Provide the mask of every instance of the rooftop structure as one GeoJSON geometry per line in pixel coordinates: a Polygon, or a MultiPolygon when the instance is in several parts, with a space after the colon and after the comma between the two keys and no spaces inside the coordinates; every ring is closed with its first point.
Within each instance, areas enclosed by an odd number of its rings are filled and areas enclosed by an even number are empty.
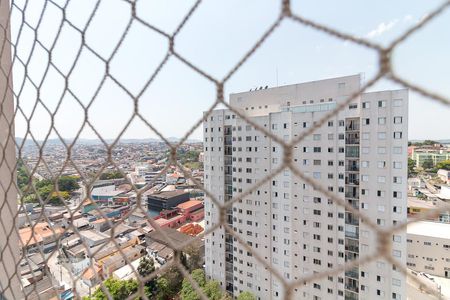
{"type": "Polygon", "coordinates": [[[152,194],[147,194],[147,201],[148,209],[151,210],[160,211],[164,209],[167,209],[175,207],[179,204],[185,202],[189,200],[189,194],[181,190],[174,190],[172,191],[160,192],[156,192],[152,194]]]}

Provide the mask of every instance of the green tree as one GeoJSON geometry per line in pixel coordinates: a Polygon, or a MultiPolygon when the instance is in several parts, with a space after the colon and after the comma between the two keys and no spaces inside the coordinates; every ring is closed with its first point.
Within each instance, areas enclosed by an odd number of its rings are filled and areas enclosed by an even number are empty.
{"type": "Polygon", "coordinates": [[[60,191],[66,191],[71,192],[79,188],[80,187],[77,181],[78,181],[78,178],[74,176],[61,176],[58,180],[58,186],[60,191]]]}
{"type": "Polygon", "coordinates": [[[43,201],[44,201],[48,198],[51,193],[53,193],[54,189],[52,185],[45,185],[38,188],[37,187],[37,191],[42,200],[43,201]]]}
{"type": "Polygon", "coordinates": [[[36,181],[34,184],[36,189],[38,189],[48,186],[53,186],[53,182],[51,180],[47,179],[41,179],[43,180],[36,181]]]}
{"type": "Polygon", "coordinates": [[[22,202],[25,203],[38,203],[38,199],[36,195],[37,194],[30,194],[28,195],[27,195],[22,198],[22,202]]]}
{"type": "Polygon", "coordinates": [[[408,176],[410,176],[415,173],[414,170],[415,170],[416,162],[416,161],[410,158],[408,158],[408,176]]]}
{"type": "Polygon", "coordinates": [[[435,166],[436,171],[440,169],[449,170],[450,170],[450,160],[444,160],[446,161],[442,161],[436,164],[436,168],[435,166]]]}
{"type": "MultiPolygon", "coordinates": [[[[103,283],[114,300],[118,300],[127,299],[131,295],[137,291],[139,285],[137,281],[132,279],[128,280],[119,280],[112,277],[107,278],[103,283]]],[[[108,299],[108,298],[104,291],[100,287],[94,292],[92,297],[87,297],[84,299],[95,300],[104,300],[108,299]]]]}
{"type": "Polygon", "coordinates": [[[191,272],[196,269],[198,269],[202,268],[203,264],[203,257],[200,252],[200,248],[196,245],[192,245],[187,247],[184,251],[184,258],[183,265],[191,272]]]}
{"type": "Polygon", "coordinates": [[[30,183],[30,178],[26,170],[26,167],[21,159],[18,161],[17,170],[17,184],[19,188],[23,191],[27,190],[28,187],[30,183]]]}
{"type": "MultiPolygon", "coordinates": [[[[148,257],[149,256],[145,256],[143,257],[142,257],[139,263],[137,270],[140,276],[145,277],[149,276],[151,274],[155,271],[154,261],[153,259],[148,257]]],[[[153,279],[148,281],[145,284],[152,293],[155,287],[155,280],[153,279]]]]}
{"type": "Polygon", "coordinates": [[[166,300],[170,298],[174,293],[173,292],[170,288],[170,284],[166,277],[161,277],[156,280],[156,288],[157,292],[156,297],[157,300],[166,300]]]}
{"type": "Polygon", "coordinates": [[[213,300],[219,300],[223,299],[223,293],[221,289],[220,284],[219,282],[215,280],[210,280],[212,281],[208,281],[203,288],[203,290],[208,299],[213,300]]]}
{"type": "Polygon", "coordinates": [[[169,299],[173,297],[178,294],[182,286],[183,276],[180,272],[176,266],[172,266],[157,280],[157,284],[156,282],[158,292],[157,297],[159,300],[169,299]]]}
{"type": "Polygon", "coordinates": [[[256,300],[256,297],[251,293],[247,291],[240,293],[238,297],[236,298],[239,300],[256,300]]]}
{"type": "Polygon", "coordinates": [[[59,192],[54,191],[51,195],[49,200],[48,203],[54,205],[62,205],[64,200],[66,200],[70,198],[70,196],[69,192],[65,191],[59,192]]]}
{"type": "Polygon", "coordinates": [[[426,145],[430,145],[439,144],[438,142],[431,140],[426,140],[421,144],[426,145]]]}
{"type": "Polygon", "coordinates": [[[99,178],[100,180],[104,180],[117,179],[123,178],[122,174],[118,171],[109,171],[111,172],[106,172],[101,174],[99,178]]]}
{"type": "MultiPolygon", "coordinates": [[[[186,278],[184,278],[182,284],[181,295],[181,299],[184,300],[198,300],[201,298],[200,297],[197,292],[191,284],[189,280],[186,278]]],[[[192,271],[191,275],[193,279],[197,282],[200,288],[204,287],[206,283],[206,279],[203,270],[199,269],[195,269],[197,270],[192,271]]]]}
{"type": "Polygon", "coordinates": [[[177,157],[178,161],[182,164],[184,164],[188,162],[198,162],[200,151],[194,150],[185,151],[182,149],[178,149],[177,152],[177,157]]]}

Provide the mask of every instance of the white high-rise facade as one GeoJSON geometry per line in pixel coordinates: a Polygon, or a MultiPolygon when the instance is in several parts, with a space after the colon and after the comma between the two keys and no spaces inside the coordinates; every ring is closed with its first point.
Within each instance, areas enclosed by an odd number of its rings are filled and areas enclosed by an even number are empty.
{"type": "MultiPolygon", "coordinates": [[[[377,252],[377,234],[362,221],[286,169],[233,205],[226,215],[225,222],[254,250],[250,253],[221,227],[205,238],[206,273],[208,277],[220,281],[223,287],[235,295],[248,290],[261,299],[284,299],[283,288],[275,276],[254,258],[256,252],[287,281],[296,280],[315,273],[331,271],[348,261],[377,252]]],[[[406,220],[407,206],[407,138],[408,90],[363,93],[293,148],[293,165],[318,182],[326,189],[347,202],[370,218],[382,230],[406,220]]],[[[211,192],[221,204],[246,191],[281,165],[283,161],[283,148],[263,133],[257,130],[230,110],[214,110],[204,123],[204,142],[205,188],[211,192]]],[[[309,129],[327,113],[360,89],[360,75],[349,76],[234,94],[230,95],[230,104],[254,122],[286,142],[294,139],[309,129]]],[[[383,258],[370,263],[300,286],[295,291],[294,299],[406,299],[406,278],[383,258]]],[[[406,233],[400,232],[392,236],[392,256],[406,266],[406,233]]],[[[206,196],[205,203],[207,228],[218,223],[220,215],[215,204],[206,196]]]]}

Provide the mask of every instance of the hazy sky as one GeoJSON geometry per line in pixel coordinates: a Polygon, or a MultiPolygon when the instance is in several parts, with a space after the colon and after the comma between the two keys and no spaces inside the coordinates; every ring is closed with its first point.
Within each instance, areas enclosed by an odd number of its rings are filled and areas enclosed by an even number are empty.
{"type": "MultiPolygon", "coordinates": [[[[243,91],[259,86],[276,86],[278,69],[278,85],[290,84],[344,75],[363,73],[366,80],[370,79],[377,70],[378,58],[374,51],[334,38],[286,19],[261,47],[226,84],[226,94],[243,91]]],[[[225,1],[212,0],[203,2],[176,38],[175,49],[194,64],[216,78],[223,78],[277,17],[280,9],[278,1],[225,1]]],[[[293,1],[294,12],[357,36],[363,36],[386,45],[442,2],[438,1],[403,1],[316,0],[312,1],[293,1]]],[[[142,94],[139,101],[139,110],[145,118],[166,136],[180,137],[196,122],[215,100],[215,85],[172,56],[154,81],[142,94]]],[[[26,70],[17,60],[14,66],[15,92],[21,89],[20,106],[28,118],[33,110],[38,94],[29,79],[24,80],[24,73],[28,74],[35,85],[41,86],[39,96],[49,110],[54,111],[61,96],[63,100],[55,118],[55,126],[63,137],[72,138],[82,126],[84,113],[74,97],[64,91],[64,78],[51,65],[45,77],[44,72],[48,64],[48,55],[38,44],[29,56],[34,36],[32,30],[24,25],[17,47],[17,53],[23,62],[30,61],[26,70]]],[[[450,97],[450,9],[400,46],[394,53],[394,65],[398,73],[416,83],[450,97]]],[[[134,21],[121,46],[111,61],[109,72],[135,95],[139,94],[145,83],[167,52],[168,43],[165,38],[134,21]]],[[[89,110],[89,120],[103,138],[112,138],[118,135],[133,114],[133,100],[110,79],[106,80],[89,110]]],[[[103,0],[84,37],[86,43],[102,57],[108,60],[130,20],[130,4],[121,0],[103,0]]],[[[410,118],[409,139],[437,139],[450,138],[450,108],[410,92],[410,118]]],[[[106,64],[84,47],[67,81],[69,87],[82,103],[88,104],[104,77],[106,64]]],[[[140,0],[137,4],[137,15],[149,23],[171,34],[194,1],[140,0]]],[[[68,75],[81,45],[81,34],[64,23],[50,58],[60,71],[68,75]]],[[[62,12],[52,4],[47,3],[37,34],[38,40],[46,47],[50,47],[58,33],[62,18],[62,12]]],[[[75,26],[83,28],[97,0],[72,0],[67,7],[66,18],[75,26]]],[[[31,123],[31,132],[40,140],[49,132],[51,122],[48,112],[40,104],[36,106],[31,123]]],[[[123,138],[147,138],[157,136],[139,120],[134,120],[125,133],[123,138]]],[[[29,2],[25,18],[31,26],[36,27],[45,1],[34,0],[29,2]]],[[[12,40],[16,41],[22,17],[18,9],[13,8],[12,25],[12,40]]],[[[24,117],[17,115],[16,137],[24,137],[26,129],[24,117]]],[[[401,87],[385,80],[370,90],[397,88],[401,87]]],[[[96,138],[93,131],[87,128],[80,135],[85,138],[96,138]]],[[[201,138],[201,130],[197,129],[190,138],[201,138]]],[[[15,1],[22,8],[22,1],[15,1]]],[[[62,4],[66,1],[55,1],[62,4]]]]}

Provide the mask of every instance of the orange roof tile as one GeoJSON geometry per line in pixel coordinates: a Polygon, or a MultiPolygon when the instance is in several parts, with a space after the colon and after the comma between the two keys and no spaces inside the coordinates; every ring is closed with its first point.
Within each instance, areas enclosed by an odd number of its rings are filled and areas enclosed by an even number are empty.
{"type": "Polygon", "coordinates": [[[202,203],[202,201],[196,200],[190,200],[188,201],[187,201],[178,205],[177,207],[181,209],[188,209],[202,203]]]}

